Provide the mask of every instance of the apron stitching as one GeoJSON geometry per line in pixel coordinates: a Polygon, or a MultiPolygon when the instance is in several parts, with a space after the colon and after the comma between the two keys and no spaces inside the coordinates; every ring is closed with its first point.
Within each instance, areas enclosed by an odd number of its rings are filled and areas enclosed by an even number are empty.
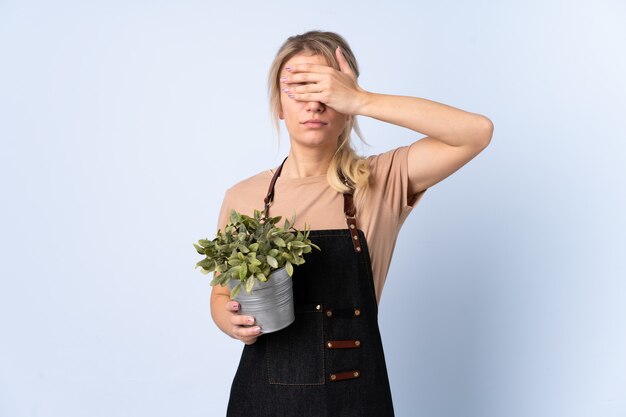
{"type": "MultiPolygon", "coordinates": [[[[268,383],[271,385],[300,386],[318,386],[325,385],[326,381],[325,359],[324,338],[324,321],[323,316],[320,317],[321,323],[321,343],[319,344],[322,356],[322,378],[321,382],[313,383],[291,383],[275,382],[271,380],[270,364],[269,357],[270,355],[268,354],[269,350],[267,340],[265,340],[265,353],[267,372],[268,383]]],[[[323,309],[322,307],[319,313],[315,312],[309,312],[309,314],[320,314],[323,309]]]]}

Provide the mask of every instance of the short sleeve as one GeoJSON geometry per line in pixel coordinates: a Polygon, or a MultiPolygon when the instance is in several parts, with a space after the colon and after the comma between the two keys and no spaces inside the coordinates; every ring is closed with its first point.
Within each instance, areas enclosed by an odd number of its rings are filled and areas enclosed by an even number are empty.
{"type": "Polygon", "coordinates": [[[372,191],[377,194],[379,198],[383,200],[401,223],[405,220],[408,215],[421,199],[427,189],[414,194],[409,194],[408,160],[409,146],[407,145],[376,155],[369,157],[370,162],[372,191]]]}
{"type": "Polygon", "coordinates": [[[229,196],[229,189],[225,193],[218,217],[217,228],[216,230],[224,230],[224,228],[229,221],[230,217],[231,206],[229,196]]]}

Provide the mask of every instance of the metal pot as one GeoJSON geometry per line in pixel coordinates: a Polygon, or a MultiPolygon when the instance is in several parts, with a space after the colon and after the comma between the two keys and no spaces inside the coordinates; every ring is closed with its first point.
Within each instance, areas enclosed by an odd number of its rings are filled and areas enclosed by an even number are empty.
{"type": "MultiPolygon", "coordinates": [[[[287,273],[285,268],[280,268],[271,273],[267,281],[262,283],[256,279],[250,295],[242,288],[235,298],[241,305],[239,314],[254,316],[256,321],[253,326],[260,325],[262,333],[266,334],[280,330],[290,325],[295,319],[293,296],[292,279],[287,273]]],[[[230,280],[228,283],[230,290],[240,282],[237,280],[230,280]]]]}

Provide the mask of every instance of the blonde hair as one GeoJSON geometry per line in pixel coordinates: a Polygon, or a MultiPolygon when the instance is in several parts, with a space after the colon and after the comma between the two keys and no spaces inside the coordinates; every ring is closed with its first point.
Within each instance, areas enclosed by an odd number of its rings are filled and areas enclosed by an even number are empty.
{"type": "MultiPolygon", "coordinates": [[[[289,37],[279,49],[271,65],[268,76],[268,94],[270,102],[270,114],[275,128],[280,138],[279,115],[281,107],[280,98],[280,84],[279,77],[284,63],[294,56],[304,52],[323,56],[331,67],[340,70],[335,54],[336,47],[340,46],[353,73],[358,79],[359,73],[358,64],[348,44],[343,37],[333,32],[313,30],[302,34],[289,37]]],[[[353,129],[359,138],[365,143],[355,116],[350,116],[343,131],[339,135],[337,148],[327,170],[327,178],[331,187],[341,193],[364,191],[368,187],[370,170],[367,160],[357,155],[352,145],[350,137],[353,129]]]]}

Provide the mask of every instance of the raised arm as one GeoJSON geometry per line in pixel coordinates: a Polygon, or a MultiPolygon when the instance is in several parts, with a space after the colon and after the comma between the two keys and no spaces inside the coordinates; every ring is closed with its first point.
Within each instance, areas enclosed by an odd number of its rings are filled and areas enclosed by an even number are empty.
{"type": "Polygon", "coordinates": [[[490,142],[494,130],[493,123],[485,116],[455,108],[451,106],[422,98],[380,94],[363,91],[360,96],[360,104],[356,113],[410,129],[428,136],[411,143],[408,158],[410,189],[412,195],[441,181],[459,169],[483,150],[490,142]]]}
{"type": "Polygon", "coordinates": [[[305,101],[319,101],[344,114],[366,116],[413,130],[426,136],[412,143],[409,154],[409,164],[410,192],[414,194],[432,186],[452,174],[472,159],[489,144],[493,133],[493,123],[487,117],[423,98],[373,93],[365,90],[357,84],[355,76],[339,47],[335,50],[341,72],[329,66],[314,64],[298,64],[286,70],[291,74],[281,80],[291,99],[305,101]]]}

